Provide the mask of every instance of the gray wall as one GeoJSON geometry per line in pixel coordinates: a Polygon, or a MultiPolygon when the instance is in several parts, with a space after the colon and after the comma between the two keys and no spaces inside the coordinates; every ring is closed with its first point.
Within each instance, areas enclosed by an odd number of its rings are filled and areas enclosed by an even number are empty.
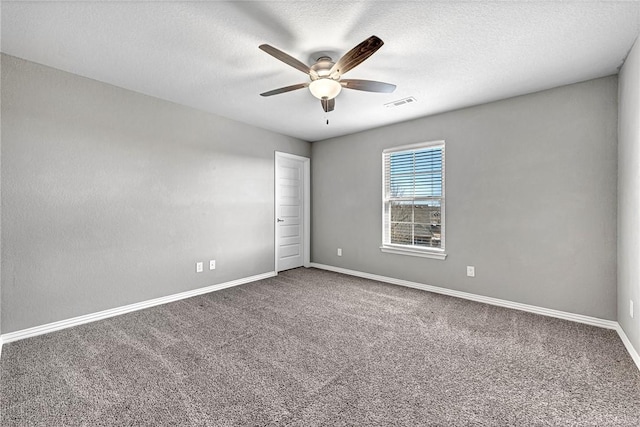
{"type": "Polygon", "coordinates": [[[618,192],[618,321],[636,350],[640,353],[640,191],[640,116],[640,47],[636,41],[621,70],[619,78],[618,192]],[[629,300],[634,300],[634,319],[629,316],[629,300]]]}
{"type": "Polygon", "coordinates": [[[13,331],[274,270],[274,150],[310,156],[310,144],[216,116],[4,55],[2,59],[2,312],[2,333],[13,331]],[[205,261],[205,272],[195,274],[195,261],[205,261]],[[217,259],[217,269],[209,272],[207,259],[217,259]]]}
{"type": "Polygon", "coordinates": [[[617,78],[612,76],[594,80],[319,142],[312,144],[312,262],[319,263],[611,320],[616,319],[616,258],[617,78]],[[380,252],[381,232],[381,153],[384,148],[439,139],[446,140],[446,243],[448,258],[443,261],[380,252]],[[476,266],[476,278],[466,278],[466,265],[476,266]],[[343,257],[336,257],[337,247],[343,248],[343,257]]]}
{"type": "MultiPolygon", "coordinates": [[[[2,292],[1,257],[1,250],[2,244],[1,233],[2,227],[1,214],[2,210],[1,195],[1,172],[0,175],[0,334],[2,330],[2,309],[1,311],[2,303],[2,292]]],[[[1,157],[2,127],[2,111],[1,104],[2,106],[1,98],[3,97],[0,96],[0,172],[1,170],[1,157]]],[[[2,68],[2,61],[3,57],[0,53],[0,75],[2,68]]],[[[2,343],[0,339],[0,355],[1,353],[2,343]]],[[[1,81],[0,83],[0,94],[1,96],[1,81]]]]}

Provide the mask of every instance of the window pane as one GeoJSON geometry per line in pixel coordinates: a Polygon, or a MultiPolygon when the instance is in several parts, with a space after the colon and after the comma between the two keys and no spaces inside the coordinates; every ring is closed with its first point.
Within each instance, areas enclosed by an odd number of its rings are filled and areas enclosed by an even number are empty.
{"type": "Polygon", "coordinates": [[[430,231],[429,226],[418,224],[416,224],[414,230],[414,239],[413,244],[418,246],[422,246],[431,247],[431,243],[432,235],[430,231]]]}
{"type": "Polygon", "coordinates": [[[415,151],[393,153],[390,155],[389,174],[389,193],[391,197],[442,197],[442,149],[439,147],[415,151]]]}
{"type": "Polygon", "coordinates": [[[392,173],[390,181],[390,197],[414,197],[414,180],[412,175],[401,175],[392,173]]]}
{"type": "Polygon", "coordinates": [[[390,158],[391,170],[400,173],[411,173],[413,170],[413,153],[409,152],[399,152],[397,153],[391,153],[390,158]]]}
{"type": "Polygon", "coordinates": [[[442,168],[442,152],[440,147],[434,148],[418,151],[415,154],[415,172],[440,171],[442,168]]]}
{"type": "Polygon", "coordinates": [[[440,225],[441,221],[441,202],[438,200],[434,200],[430,201],[415,201],[415,211],[414,222],[419,223],[433,225],[440,225]]]}
{"type": "Polygon", "coordinates": [[[428,247],[432,247],[439,248],[441,245],[441,237],[438,226],[438,231],[436,231],[436,227],[430,225],[422,224],[416,224],[414,234],[414,245],[428,247]]]}
{"type": "Polygon", "coordinates": [[[434,172],[430,173],[423,173],[415,175],[415,197],[438,197],[442,196],[442,176],[441,172],[434,172]]]}
{"type": "Polygon", "coordinates": [[[413,222],[413,202],[407,201],[409,202],[392,202],[390,206],[391,210],[391,222],[413,222]]]}
{"type": "Polygon", "coordinates": [[[398,223],[392,222],[390,225],[391,228],[390,233],[390,243],[395,244],[409,245],[412,244],[412,224],[408,223],[398,223]]]}

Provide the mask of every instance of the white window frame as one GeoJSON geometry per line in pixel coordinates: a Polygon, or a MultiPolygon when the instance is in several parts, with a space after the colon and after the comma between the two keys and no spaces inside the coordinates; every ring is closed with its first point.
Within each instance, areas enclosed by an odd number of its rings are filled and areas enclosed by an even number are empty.
{"type": "Polygon", "coordinates": [[[445,251],[445,198],[446,194],[445,189],[445,140],[437,140],[388,148],[383,150],[382,155],[382,245],[380,248],[381,252],[445,260],[447,255],[445,251]],[[389,155],[396,152],[418,150],[436,146],[442,146],[442,197],[437,198],[441,200],[441,247],[437,248],[423,247],[415,245],[409,245],[391,244],[389,241],[390,229],[390,218],[387,218],[387,207],[391,200],[387,192],[386,171],[385,158],[389,155]]]}

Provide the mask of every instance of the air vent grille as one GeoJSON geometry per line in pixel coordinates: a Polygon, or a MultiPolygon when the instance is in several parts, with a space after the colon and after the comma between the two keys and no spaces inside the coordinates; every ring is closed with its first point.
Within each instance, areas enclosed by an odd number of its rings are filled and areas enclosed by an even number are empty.
{"type": "Polygon", "coordinates": [[[385,107],[389,108],[393,108],[408,104],[417,102],[415,98],[413,97],[408,97],[406,98],[405,98],[388,103],[384,104],[385,107]]]}

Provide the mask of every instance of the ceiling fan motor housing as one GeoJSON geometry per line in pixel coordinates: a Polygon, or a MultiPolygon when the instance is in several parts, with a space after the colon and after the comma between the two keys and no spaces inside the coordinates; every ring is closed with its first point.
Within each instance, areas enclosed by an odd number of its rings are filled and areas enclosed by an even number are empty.
{"type": "Polygon", "coordinates": [[[321,56],[323,57],[318,58],[315,64],[310,67],[312,70],[316,71],[318,77],[314,78],[311,74],[312,81],[318,78],[329,77],[329,73],[334,64],[331,58],[326,56],[321,56]]]}

